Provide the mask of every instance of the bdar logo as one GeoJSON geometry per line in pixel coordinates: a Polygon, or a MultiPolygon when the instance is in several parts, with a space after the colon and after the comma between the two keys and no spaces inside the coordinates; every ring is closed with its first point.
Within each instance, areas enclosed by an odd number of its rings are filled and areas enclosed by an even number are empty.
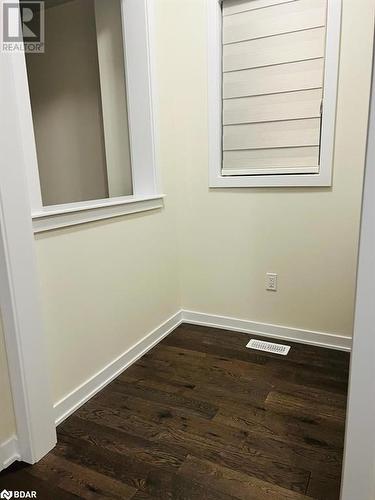
{"type": "Polygon", "coordinates": [[[19,490],[12,491],[8,491],[4,489],[0,494],[0,499],[10,500],[11,499],[30,499],[28,498],[36,499],[37,495],[36,491],[17,491],[19,490]]]}
{"type": "Polygon", "coordinates": [[[8,491],[4,489],[0,494],[0,498],[3,499],[9,500],[11,499],[13,495],[12,492],[8,491]]]}

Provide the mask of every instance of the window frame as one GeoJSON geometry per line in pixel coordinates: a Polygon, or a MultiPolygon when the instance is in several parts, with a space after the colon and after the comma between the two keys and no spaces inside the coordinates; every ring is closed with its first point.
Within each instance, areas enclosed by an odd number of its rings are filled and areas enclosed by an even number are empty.
{"type": "Polygon", "coordinates": [[[332,186],[335,134],[340,49],[342,0],[327,0],[327,23],[324,80],[324,104],[321,128],[320,161],[319,173],[309,174],[300,173],[296,174],[284,174],[248,175],[234,176],[222,175],[222,48],[222,0],[207,0],[207,10],[208,34],[207,40],[208,74],[208,125],[209,147],[209,187],[213,188],[238,187],[277,187],[332,186]]]}
{"type": "Polygon", "coordinates": [[[24,53],[12,53],[12,64],[15,77],[18,106],[18,111],[20,116],[23,150],[26,166],[26,172],[29,189],[33,227],[35,233],[68,226],[139,212],[162,208],[165,195],[161,194],[160,179],[157,166],[156,147],[155,104],[156,100],[154,78],[154,19],[153,0],[121,0],[122,24],[126,74],[126,81],[133,191],[132,195],[47,206],[43,206],[41,192],[36,146],[25,57],[24,53]]]}

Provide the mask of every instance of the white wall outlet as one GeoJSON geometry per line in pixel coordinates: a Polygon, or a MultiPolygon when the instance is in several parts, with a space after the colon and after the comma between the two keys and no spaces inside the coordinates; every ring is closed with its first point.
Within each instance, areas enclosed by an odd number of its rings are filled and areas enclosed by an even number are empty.
{"type": "Polygon", "coordinates": [[[266,289],[270,291],[277,291],[278,279],[278,275],[274,273],[267,273],[266,276],[266,289]]]}

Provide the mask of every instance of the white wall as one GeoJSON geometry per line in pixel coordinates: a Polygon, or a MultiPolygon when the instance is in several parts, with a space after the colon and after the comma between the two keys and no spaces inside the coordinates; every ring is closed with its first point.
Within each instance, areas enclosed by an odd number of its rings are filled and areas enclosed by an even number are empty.
{"type": "Polygon", "coordinates": [[[164,210],[148,212],[51,232],[37,236],[36,243],[37,256],[41,286],[42,302],[54,401],[57,402],[131,347],[179,310],[181,303],[176,231],[177,197],[174,188],[178,179],[178,174],[169,160],[162,154],[161,159],[164,189],[169,193],[164,210]]]}
{"type": "Polygon", "coordinates": [[[374,0],[362,0],[360,10],[352,0],[344,0],[343,33],[333,189],[231,189],[209,190],[208,185],[206,46],[205,1],[198,0],[157,0],[156,12],[159,153],[163,190],[167,195],[165,209],[51,232],[37,236],[36,244],[54,400],[58,401],[146,335],[180,308],[351,336],[358,232],[369,95],[372,39],[371,22],[374,0]],[[271,293],[264,290],[265,271],[279,272],[279,292],[271,293]]]}
{"type": "Polygon", "coordinates": [[[37,238],[37,250],[42,290],[42,300],[54,398],[57,401],[128,349],[180,308],[180,296],[175,231],[175,219],[172,206],[173,202],[169,199],[167,208],[163,211],[149,212],[107,222],[94,223],[81,228],[61,230],[37,238]]]}
{"type": "Polygon", "coordinates": [[[0,445],[16,434],[16,426],[11,392],[9,379],[8,366],[4,341],[3,331],[1,317],[0,318],[0,445]]]}
{"type": "Polygon", "coordinates": [[[351,336],[352,330],[358,235],[370,83],[374,0],[362,0],[360,9],[352,0],[343,0],[343,23],[333,188],[250,189],[208,189],[206,19],[205,2],[201,0],[163,0],[158,2],[159,30],[159,52],[162,63],[162,95],[168,98],[170,107],[165,106],[162,111],[168,114],[172,136],[168,144],[183,186],[181,218],[182,280],[182,301],[184,308],[202,312],[351,336]],[[279,273],[279,292],[265,291],[265,272],[279,273]]]}

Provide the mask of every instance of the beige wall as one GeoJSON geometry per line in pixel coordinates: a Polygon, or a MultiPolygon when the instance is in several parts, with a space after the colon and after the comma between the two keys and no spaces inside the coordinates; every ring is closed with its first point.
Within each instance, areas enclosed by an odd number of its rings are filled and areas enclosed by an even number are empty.
{"type": "Polygon", "coordinates": [[[51,232],[37,236],[36,243],[45,325],[55,402],[59,400],[133,345],[180,308],[351,336],[359,218],[368,105],[372,38],[371,27],[374,0],[363,0],[360,10],[352,0],[344,0],[343,35],[333,189],[208,189],[208,173],[206,55],[206,20],[203,0],[158,0],[156,4],[157,24],[157,44],[159,152],[163,189],[167,196],[165,209],[51,232]],[[271,293],[263,290],[266,271],[279,272],[279,292],[271,293]]]}
{"type": "Polygon", "coordinates": [[[32,101],[32,105],[43,201],[45,205],[49,205],[95,199],[108,198],[108,190],[101,103],[94,4],[85,0],[77,0],[46,9],[46,52],[42,54],[28,54],[27,59],[28,75],[32,101]]]}
{"type": "Polygon", "coordinates": [[[41,290],[41,296],[54,402],[58,401],[127,350],[180,309],[181,299],[177,242],[178,187],[180,173],[168,151],[171,138],[170,124],[166,112],[170,106],[166,101],[162,104],[163,110],[158,117],[161,123],[159,153],[163,190],[168,194],[165,209],[45,233],[36,237],[36,248],[41,290]]]}
{"type": "Polygon", "coordinates": [[[0,445],[13,436],[16,432],[16,426],[9,379],[7,359],[6,355],[3,332],[1,317],[0,318],[0,445]]]}
{"type": "Polygon", "coordinates": [[[109,221],[88,224],[74,228],[55,231],[37,237],[36,246],[42,294],[42,303],[54,401],[56,402],[127,350],[176,312],[181,305],[176,232],[176,207],[177,199],[173,189],[178,176],[173,167],[166,157],[162,171],[164,188],[169,194],[165,209],[117,218],[109,221]]]}
{"type": "Polygon", "coordinates": [[[351,336],[361,196],[370,82],[374,0],[361,0],[361,8],[352,0],[343,0],[343,24],[333,188],[329,189],[208,189],[207,100],[206,20],[205,3],[201,0],[162,0],[158,2],[159,30],[159,56],[163,61],[162,95],[169,97],[170,109],[166,104],[161,112],[168,113],[172,137],[168,144],[176,167],[181,169],[182,199],[181,239],[182,259],[182,301],[184,308],[202,312],[351,336]],[[265,291],[265,272],[279,273],[279,292],[265,291]]]}

